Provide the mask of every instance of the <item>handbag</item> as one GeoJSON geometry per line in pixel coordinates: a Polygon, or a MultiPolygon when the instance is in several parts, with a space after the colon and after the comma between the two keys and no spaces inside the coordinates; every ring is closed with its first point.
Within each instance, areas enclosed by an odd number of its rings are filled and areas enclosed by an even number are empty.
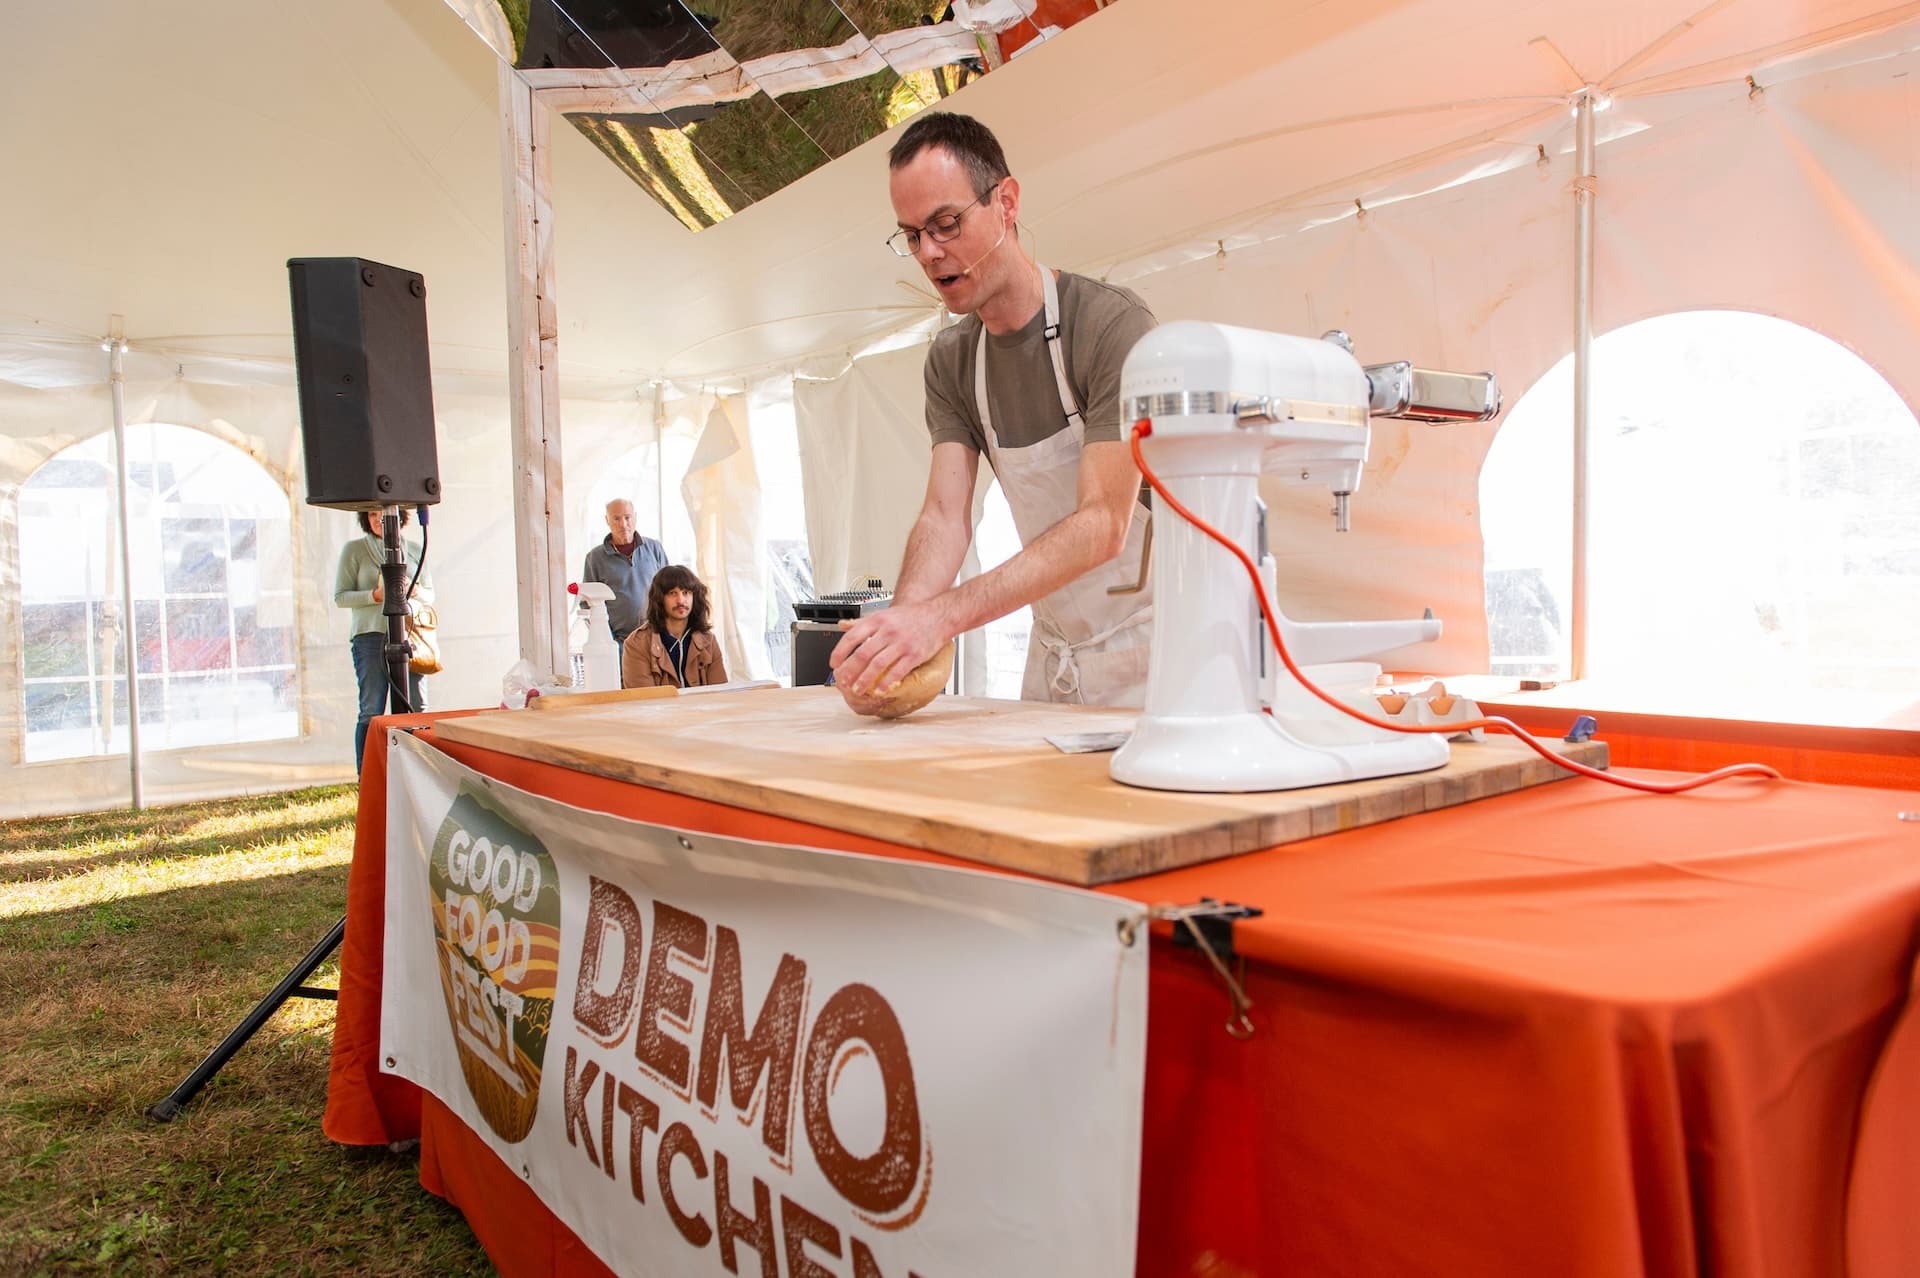
{"type": "MultiPolygon", "coordinates": [[[[414,675],[425,676],[442,672],[443,666],[437,640],[437,612],[432,605],[421,600],[408,599],[404,626],[406,639],[413,649],[408,668],[414,675]]],[[[373,558],[377,575],[380,570],[380,562],[369,549],[369,556],[373,558]]]]}
{"type": "Polygon", "coordinates": [[[413,650],[408,666],[413,674],[423,676],[439,673],[443,668],[437,638],[437,612],[431,604],[419,601],[411,601],[405,622],[406,637],[413,650]]]}

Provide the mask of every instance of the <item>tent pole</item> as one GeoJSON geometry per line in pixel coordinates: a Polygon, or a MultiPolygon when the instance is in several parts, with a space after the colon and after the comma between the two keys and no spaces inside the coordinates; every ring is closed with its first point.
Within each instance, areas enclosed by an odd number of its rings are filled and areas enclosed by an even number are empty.
{"type": "Polygon", "coordinates": [[[130,469],[127,456],[124,387],[124,356],[127,346],[122,335],[122,316],[112,316],[108,348],[116,469],[119,547],[121,563],[122,659],[126,685],[131,807],[135,812],[143,809],[142,759],[136,658],[137,632],[132,575],[130,523],[130,469]]]}
{"type": "Polygon", "coordinates": [[[1571,610],[1570,625],[1570,677],[1578,681],[1588,674],[1588,538],[1590,482],[1588,459],[1590,420],[1595,173],[1595,91],[1589,88],[1575,98],[1577,160],[1579,172],[1575,182],[1575,254],[1573,384],[1571,610]]]}
{"type": "Polygon", "coordinates": [[[553,223],[547,110],[512,68],[503,63],[498,68],[506,253],[510,435],[520,655],[542,673],[566,670],[568,651],[565,614],[564,513],[553,223]]]}
{"type": "Polygon", "coordinates": [[[665,526],[664,481],[664,429],[666,421],[663,383],[657,380],[652,383],[656,455],[656,491],[657,535],[664,553],[666,530],[665,526]]]}

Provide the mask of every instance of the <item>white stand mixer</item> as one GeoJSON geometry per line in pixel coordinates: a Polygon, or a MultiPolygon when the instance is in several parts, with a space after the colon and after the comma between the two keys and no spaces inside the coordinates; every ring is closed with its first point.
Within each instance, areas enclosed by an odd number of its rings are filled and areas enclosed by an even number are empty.
{"type": "MultiPolygon", "coordinates": [[[[1432,372],[1401,363],[1362,367],[1341,332],[1319,340],[1185,320],[1160,326],[1136,343],[1124,365],[1120,394],[1128,422],[1148,418],[1152,432],[1141,444],[1147,463],[1175,498],[1259,563],[1269,599],[1278,599],[1258,479],[1264,469],[1295,483],[1325,483],[1334,495],[1336,528],[1346,531],[1348,498],[1358,487],[1368,448],[1370,414],[1434,422],[1487,420],[1499,411],[1499,392],[1493,375],[1432,372]]],[[[1241,562],[1163,504],[1157,503],[1150,569],[1156,580],[1151,664],[1145,713],[1111,762],[1111,776],[1127,785],[1179,791],[1234,792],[1287,789],[1433,769],[1446,764],[1450,751],[1443,733],[1401,734],[1363,724],[1319,701],[1282,666],[1268,636],[1251,581],[1241,562]]],[[[1299,667],[1355,661],[1440,636],[1439,620],[1305,623],[1277,613],[1276,624],[1299,667]]],[[[1369,676],[1364,686],[1330,690],[1356,708],[1380,718],[1369,676]]]]}

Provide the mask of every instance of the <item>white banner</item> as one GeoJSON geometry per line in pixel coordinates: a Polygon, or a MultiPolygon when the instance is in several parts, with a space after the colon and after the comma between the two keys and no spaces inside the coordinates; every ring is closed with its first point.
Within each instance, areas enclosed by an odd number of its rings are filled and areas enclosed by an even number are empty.
{"type": "Polygon", "coordinates": [[[1143,906],[1094,893],[974,871],[718,838],[585,811],[490,780],[401,732],[391,732],[381,1049],[386,1068],[423,1086],[458,1113],[610,1267],[623,1274],[797,1278],[1126,1275],[1134,1271],[1144,1070],[1147,951],[1143,906]]]}

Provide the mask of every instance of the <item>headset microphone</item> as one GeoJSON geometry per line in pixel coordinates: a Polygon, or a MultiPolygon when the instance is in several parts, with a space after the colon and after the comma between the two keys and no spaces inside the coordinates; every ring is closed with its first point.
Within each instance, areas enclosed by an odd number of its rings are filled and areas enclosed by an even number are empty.
{"type": "Polygon", "coordinates": [[[958,273],[958,278],[970,278],[975,268],[987,259],[1003,244],[1006,237],[1006,227],[1003,220],[1001,232],[994,245],[968,265],[964,270],[958,273]]]}

